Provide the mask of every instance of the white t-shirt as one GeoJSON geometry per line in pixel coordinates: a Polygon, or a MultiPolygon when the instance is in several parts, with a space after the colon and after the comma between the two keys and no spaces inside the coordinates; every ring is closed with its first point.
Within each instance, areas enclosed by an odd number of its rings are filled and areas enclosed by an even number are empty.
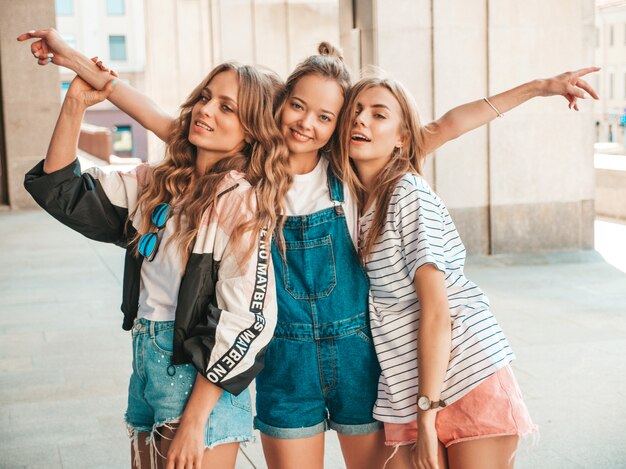
{"type": "MultiPolygon", "coordinates": [[[[336,205],[331,201],[327,175],[329,163],[328,159],[321,157],[317,165],[311,172],[304,174],[297,174],[293,176],[294,180],[292,186],[285,197],[285,208],[287,216],[299,216],[308,215],[336,205]]],[[[343,184],[344,198],[344,204],[343,204],[346,220],[351,237],[356,247],[358,240],[358,221],[356,200],[350,192],[346,184],[343,184]]]]}
{"type": "Polygon", "coordinates": [[[184,271],[182,261],[182,256],[177,243],[168,243],[169,238],[175,233],[176,225],[171,213],[164,228],[158,234],[161,238],[157,253],[151,263],[147,259],[143,259],[140,275],[140,283],[139,304],[137,317],[155,321],[174,321],[179,289],[184,271]]]}
{"type": "MultiPolygon", "coordinates": [[[[371,330],[376,351],[381,367],[377,399],[373,414],[377,420],[395,423],[407,423],[415,420],[417,412],[418,377],[417,345],[420,307],[414,284],[415,271],[422,265],[431,264],[444,273],[452,324],[451,354],[440,397],[449,405],[463,396],[515,357],[498,323],[489,310],[489,300],[481,290],[464,276],[465,249],[446,207],[424,179],[417,175],[406,174],[395,188],[390,201],[385,225],[365,263],[370,283],[369,305],[371,330]]],[[[360,220],[360,236],[362,242],[371,226],[374,211],[373,205],[360,220]]]]}

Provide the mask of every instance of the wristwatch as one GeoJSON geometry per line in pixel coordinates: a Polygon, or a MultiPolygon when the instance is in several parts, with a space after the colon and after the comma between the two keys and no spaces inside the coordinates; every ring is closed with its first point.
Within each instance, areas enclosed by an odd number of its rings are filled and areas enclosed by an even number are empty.
{"type": "Polygon", "coordinates": [[[428,410],[447,406],[443,400],[435,401],[431,401],[429,397],[424,395],[418,395],[417,400],[417,405],[420,410],[424,411],[428,411],[428,410]]]}

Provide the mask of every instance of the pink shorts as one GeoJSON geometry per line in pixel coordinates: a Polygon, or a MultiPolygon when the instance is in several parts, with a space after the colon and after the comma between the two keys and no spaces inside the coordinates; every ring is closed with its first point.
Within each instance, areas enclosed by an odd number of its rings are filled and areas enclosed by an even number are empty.
{"type": "MultiPolygon", "coordinates": [[[[463,397],[438,412],[435,423],[438,437],[446,448],[455,443],[481,438],[510,435],[524,436],[537,431],[537,426],[533,424],[511,367],[507,365],[496,372],[463,397]]],[[[417,423],[414,421],[406,424],[384,423],[386,442],[388,446],[406,445],[415,443],[417,439],[417,423]]]]}

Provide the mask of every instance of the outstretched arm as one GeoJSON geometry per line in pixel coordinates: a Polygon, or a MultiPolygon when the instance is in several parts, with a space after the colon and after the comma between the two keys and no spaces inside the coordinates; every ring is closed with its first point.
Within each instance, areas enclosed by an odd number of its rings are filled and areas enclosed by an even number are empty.
{"type": "MultiPolygon", "coordinates": [[[[68,45],[54,28],[38,30],[32,30],[17,37],[18,41],[24,41],[30,39],[39,39],[31,44],[31,52],[40,66],[51,63],[68,68],[73,71],[94,88],[100,90],[111,80],[111,73],[102,70],[88,58],[68,45]]],[[[108,98],[115,105],[138,122],[145,128],[153,132],[162,140],[166,141],[170,133],[174,119],[157,106],[151,99],[128,84],[118,80],[118,84],[108,98]]]]}
{"type": "Polygon", "coordinates": [[[534,80],[488,98],[488,102],[483,99],[461,105],[449,111],[437,120],[426,125],[425,144],[425,154],[430,154],[445,143],[487,123],[502,114],[533,98],[543,96],[564,96],[568,102],[569,108],[578,111],[577,98],[586,99],[586,93],[595,99],[599,99],[596,91],[581,77],[601,69],[595,67],[591,67],[572,72],[566,72],[552,78],[534,80]],[[487,103],[491,103],[492,107],[487,103]]]}

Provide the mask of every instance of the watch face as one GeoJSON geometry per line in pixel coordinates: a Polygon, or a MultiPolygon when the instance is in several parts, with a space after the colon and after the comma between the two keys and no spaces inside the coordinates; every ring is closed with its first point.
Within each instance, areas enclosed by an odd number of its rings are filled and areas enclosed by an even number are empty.
{"type": "Polygon", "coordinates": [[[420,396],[418,399],[417,404],[420,409],[425,411],[430,409],[430,401],[428,397],[426,396],[420,396]]]}

